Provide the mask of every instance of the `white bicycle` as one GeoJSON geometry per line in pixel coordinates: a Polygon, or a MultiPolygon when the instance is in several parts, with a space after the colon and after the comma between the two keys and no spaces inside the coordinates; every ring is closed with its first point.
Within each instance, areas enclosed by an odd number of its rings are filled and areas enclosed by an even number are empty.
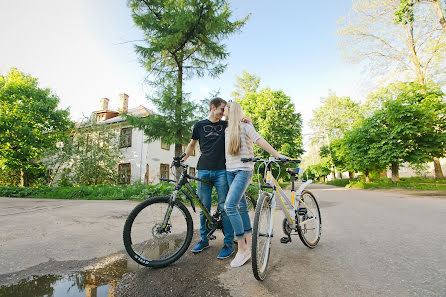
{"type": "MultiPolygon", "coordinates": [[[[284,192],[272,174],[271,168],[273,164],[284,163],[294,163],[299,164],[301,160],[291,160],[279,158],[262,159],[256,158],[243,158],[242,162],[262,162],[265,166],[264,179],[262,183],[259,180],[259,198],[256,206],[253,226],[252,243],[252,267],[254,275],[257,280],[263,280],[266,276],[268,262],[272,240],[274,233],[274,221],[276,206],[277,203],[282,210],[285,217],[282,224],[283,230],[286,236],[280,239],[281,243],[287,243],[291,242],[291,235],[296,232],[305,246],[313,248],[317,245],[320,239],[322,225],[320,212],[318,204],[313,194],[305,189],[313,180],[309,180],[302,184],[296,192],[295,189],[295,182],[296,178],[300,173],[300,168],[287,168],[287,172],[291,175],[291,201],[284,192]]],[[[258,174],[259,172],[261,166],[258,166],[258,174]]]]}

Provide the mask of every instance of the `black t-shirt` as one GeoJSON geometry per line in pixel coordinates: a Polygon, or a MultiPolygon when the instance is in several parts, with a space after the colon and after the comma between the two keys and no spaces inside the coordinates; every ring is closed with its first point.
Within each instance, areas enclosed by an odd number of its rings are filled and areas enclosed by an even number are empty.
{"type": "Polygon", "coordinates": [[[193,128],[192,139],[200,141],[199,142],[201,154],[197,166],[198,170],[225,170],[225,134],[224,132],[227,126],[227,121],[219,121],[214,123],[206,119],[196,123],[193,128]]]}

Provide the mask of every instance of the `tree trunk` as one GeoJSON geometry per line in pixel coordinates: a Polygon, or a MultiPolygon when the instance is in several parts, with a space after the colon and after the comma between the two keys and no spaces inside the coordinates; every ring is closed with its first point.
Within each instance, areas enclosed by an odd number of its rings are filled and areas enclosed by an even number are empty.
{"type": "Polygon", "coordinates": [[[366,170],[365,173],[366,183],[370,183],[370,181],[369,170],[366,170]]]}
{"type": "Polygon", "coordinates": [[[351,171],[348,172],[349,176],[349,180],[353,180],[354,176],[354,173],[351,171]]]}
{"type": "Polygon", "coordinates": [[[444,34],[446,34],[446,21],[441,7],[440,6],[440,1],[433,1],[432,4],[433,5],[436,12],[439,18],[439,21],[442,27],[444,34]]]}
{"type": "MultiPolygon", "coordinates": [[[[177,128],[176,134],[177,142],[175,145],[175,156],[180,156],[183,152],[183,143],[178,143],[181,138],[182,140],[181,130],[180,128],[182,124],[182,112],[181,114],[182,108],[182,91],[183,75],[183,71],[182,62],[178,62],[178,69],[176,87],[176,101],[175,120],[177,128]]],[[[175,174],[176,180],[179,180],[182,171],[182,167],[176,167],[175,174]]]]}
{"type": "Polygon", "coordinates": [[[444,180],[445,178],[443,174],[439,158],[435,157],[434,158],[433,162],[434,164],[434,178],[437,180],[444,180]]]}
{"type": "Polygon", "coordinates": [[[336,180],[336,177],[334,169],[333,168],[332,175],[332,180],[336,180]]]}
{"type": "Polygon", "coordinates": [[[399,182],[400,178],[399,180],[399,164],[397,163],[393,163],[391,164],[392,178],[392,182],[395,183],[399,182]]]}
{"type": "Polygon", "coordinates": [[[24,187],[29,187],[29,178],[28,174],[23,171],[23,169],[20,169],[21,181],[21,186],[24,187]]]}
{"type": "Polygon", "coordinates": [[[342,172],[338,172],[338,177],[336,178],[341,179],[342,179],[342,172]]]}

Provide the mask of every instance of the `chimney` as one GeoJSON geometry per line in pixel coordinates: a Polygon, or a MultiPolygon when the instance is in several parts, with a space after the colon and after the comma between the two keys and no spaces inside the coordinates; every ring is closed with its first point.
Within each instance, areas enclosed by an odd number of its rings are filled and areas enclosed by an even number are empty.
{"type": "Polygon", "coordinates": [[[100,105],[99,110],[104,110],[104,111],[108,110],[109,106],[109,99],[107,98],[101,98],[100,101],[100,105]]]}
{"type": "Polygon", "coordinates": [[[127,113],[128,111],[128,100],[129,96],[128,95],[124,93],[125,94],[119,94],[118,112],[121,113],[127,113]]]}

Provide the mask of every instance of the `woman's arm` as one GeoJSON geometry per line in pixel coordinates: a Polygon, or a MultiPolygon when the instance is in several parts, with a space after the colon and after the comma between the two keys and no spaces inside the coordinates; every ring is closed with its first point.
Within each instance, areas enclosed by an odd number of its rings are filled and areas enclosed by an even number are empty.
{"type": "Polygon", "coordinates": [[[292,159],[288,157],[280,154],[262,137],[256,141],[256,144],[273,156],[277,158],[281,158],[292,159]]]}

